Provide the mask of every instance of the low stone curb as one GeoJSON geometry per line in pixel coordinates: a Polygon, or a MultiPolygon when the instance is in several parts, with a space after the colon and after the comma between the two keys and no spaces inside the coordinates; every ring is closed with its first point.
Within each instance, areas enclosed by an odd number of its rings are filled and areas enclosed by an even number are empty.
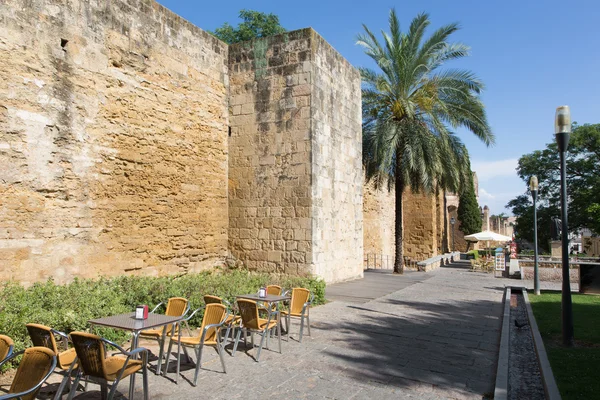
{"type": "Polygon", "coordinates": [[[423,271],[427,272],[440,267],[440,266],[448,264],[458,260],[460,260],[460,252],[453,252],[449,253],[446,253],[442,255],[435,256],[419,262],[417,263],[417,267],[419,271],[423,271]]]}
{"type": "Polygon", "coordinates": [[[544,344],[535,319],[530,302],[529,302],[527,290],[523,290],[523,295],[530,325],[532,332],[541,373],[545,392],[548,400],[561,400],[561,396],[556,383],[547,355],[544,344]]]}
{"type": "Polygon", "coordinates": [[[503,318],[500,343],[496,376],[496,381],[494,395],[494,400],[507,400],[508,390],[509,370],[509,359],[510,311],[511,287],[506,287],[505,291],[504,304],[503,318]]]}

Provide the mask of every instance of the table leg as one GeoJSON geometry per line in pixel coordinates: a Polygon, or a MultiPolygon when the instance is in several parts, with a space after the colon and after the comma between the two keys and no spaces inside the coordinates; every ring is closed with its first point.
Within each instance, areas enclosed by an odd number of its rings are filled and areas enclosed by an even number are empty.
{"type": "MultiPolygon", "coordinates": [[[[129,399],[133,399],[135,383],[135,373],[134,373],[130,375],[129,398],[129,399]]],[[[139,331],[133,333],[131,349],[133,350],[138,348],[139,335],[139,331]]]]}
{"type": "MultiPolygon", "coordinates": [[[[167,326],[169,325],[165,325],[163,329],[160,342],[159,345],[159,352],[156,370],[155,374],[158,375],[162,372],[161,371],[162,360],[164,353],[164,347],[166,336],[167,326]]],[[[173,324],[172,328],[172,330],[174,326],[173,324]]]]}

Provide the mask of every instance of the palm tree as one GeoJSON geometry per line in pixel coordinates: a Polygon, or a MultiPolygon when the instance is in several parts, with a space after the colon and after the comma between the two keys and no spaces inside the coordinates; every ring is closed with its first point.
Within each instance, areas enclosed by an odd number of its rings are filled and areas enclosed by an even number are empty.
{"type": "Polygon", "coordinates": [[[449,36],[460,28],[455,23],[441,27],[424,41],[424,33],[430,22],[427,14],[421,14],[414,18],[407,33],[402,34],[396,14],[393,8],[389,16],[390,33],[383,32],[383,43],[363,24],[365,33],[358,36],[357,42],[375,62],[380,72],[361,67],[363,112],[363,160],[367,181],[373,181],[376,187],[387,185],[388,190],[395,189],[395,257],[394,272],[403,273],[402,193],[407,187],[416,192],[423,190],[428,194],[437,190],[449,190],[459,193],[470,174],[469,155],[464,145],[451,129],[465,127],[489,146],[494,143],[494,137],[488,124],[484,106],[479,96],[484,84],[470,71],[452,69],[439,70],[445,62],[467,56],[470,48],[461,43],[448,43],[449,36]]]}

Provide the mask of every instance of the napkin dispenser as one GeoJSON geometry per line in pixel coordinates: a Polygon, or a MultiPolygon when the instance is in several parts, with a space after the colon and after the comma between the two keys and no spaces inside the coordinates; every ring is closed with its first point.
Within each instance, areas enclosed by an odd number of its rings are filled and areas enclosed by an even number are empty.
{"type": "Polygon", "coordinates": [[[136,320],[137,319],[143,320],[148,318],[148,306],[146,305],[141,305],[136,307],[135,316],[136,320]]]}

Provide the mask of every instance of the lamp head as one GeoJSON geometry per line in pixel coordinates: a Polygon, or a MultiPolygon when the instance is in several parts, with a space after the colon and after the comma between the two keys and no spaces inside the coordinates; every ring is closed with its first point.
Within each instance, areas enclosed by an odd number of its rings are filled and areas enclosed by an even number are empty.
{"type": "Polygon", "coordinates": [[[571,119],[569,106],[563,106],[557,107],[555,117],[555,134],[566,133],[571,133],[571,119]]]}
{"type": "Polygon", "coordinates": [[[534,176],[531,176],[529,183],[530,190],[533,192],[538,190],[538,180],[537,176],[533,175],[534,176]]]}
{"type": "Polygon", "coordinates": [[[455,218],[453,217],[451,217],[450,222],[453,226],[455,223],[455,218]]]}

